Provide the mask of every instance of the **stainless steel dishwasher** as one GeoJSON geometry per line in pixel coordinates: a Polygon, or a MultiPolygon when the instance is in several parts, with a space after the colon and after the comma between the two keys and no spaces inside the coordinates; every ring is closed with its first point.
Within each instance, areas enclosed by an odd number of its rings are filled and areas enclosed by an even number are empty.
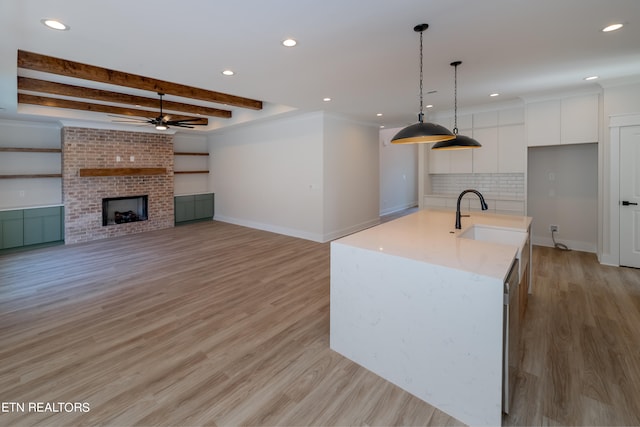
{"type": "Polygon", "coordinates": [[[519,260],[515,258],[504,284],[503,332],[503,400],[502,405],[504,413],[509,413],[511,399],[519,366],[519,260]]]}

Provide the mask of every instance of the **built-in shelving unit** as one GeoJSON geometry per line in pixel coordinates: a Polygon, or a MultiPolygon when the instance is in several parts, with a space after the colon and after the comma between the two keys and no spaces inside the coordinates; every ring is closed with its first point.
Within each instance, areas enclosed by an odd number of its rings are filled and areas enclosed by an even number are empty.
{"type": "MultiPolygon", "coordinates": [[[[176,132],[173,140],[174,160],[173,170],[174,176],[174,195],[178,197],[177,202],[177,209],[182,213],[176,212],[177,223],[194,219],[185,213],[193,210],[193,207],[188,207],[189,203],[195,203],[188,197],[183,199],[182,196],[189,195],[203,195],[210,194],[212,181],[210,160],[213,155],[210,151],[210,146],[206,135],[176,132]]],[[[198,205],[202,204],[206,205],[210,202],[198,201],[198,205]]],[[[204,217],[212,218],[212,214],[207,212],[204,217]]]]}
{"type": "MultiPolygon", "coordinates": [[[[28,153],[60,153],[63,151],[59,148],[42,148],[20,147],[0,147],[0,152],[28,153]]],[[[57,173],[40,173],[36,174],[0,174],[0,179],[21,179],[44,178],[61,178],[63,174],[57,173]]]]}
{"type": "Polygon", "coordinates": [[[0,179],[22,179],[43,178],[60,178],[63,176],[60,174],[5,174],[7,175],[4,174],[0,175],[0,179]]]}
{"type": "MultiPolygon", "coordinates": [[[[174,175],[183,174],[208,174],[210,170],[174,170],[174,175]]],[[[176,156],[209,156],[209,152],[174,152],[175,157],[176,156]]]]}
{"type": "Polygon", "coordinates": [[[59,148],[33,148],[13,147],[0,147],[0,152],[21,152],[44,153],[60,153],[63,151],[59,148]]]}

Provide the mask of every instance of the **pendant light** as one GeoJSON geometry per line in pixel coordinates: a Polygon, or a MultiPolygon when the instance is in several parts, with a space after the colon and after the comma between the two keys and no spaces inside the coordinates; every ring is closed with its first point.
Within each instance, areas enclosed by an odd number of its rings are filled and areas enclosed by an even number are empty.
{"type": "Polygon", "coordinates": [[[434,150],[457,150],[461,149],[478,148],[482,145],[474,139],[463,135],[458,135],[457,120],[457,67],[463,62],[459,61],[453,61],[450,65],[454,67],[454,123],[453,134],[455,135],[455,139],[453,139],[436,143],[432,148],[434,150]]]}
{"type": "Polygon", "coordinates": [[[420,111],[418,115],[418,123],[408,126],[397,133],[390,141],[394,144],[417,143],[428,143],[449,140],[455,138],[455,135],[441,125],[430,123],[424,123],[423,102],[423,32],[428,28],[428,24],[424,23],[414,27],[414,31],[419,32],[420,34],[420,111]]]}

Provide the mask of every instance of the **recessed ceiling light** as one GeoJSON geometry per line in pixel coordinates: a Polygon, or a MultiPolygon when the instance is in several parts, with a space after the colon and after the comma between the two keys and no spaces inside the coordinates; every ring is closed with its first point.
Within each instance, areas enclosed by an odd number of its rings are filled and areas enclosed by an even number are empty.
{"type": "Polygon", "coordinates": [[[594,80],[599,78],[599,76],[595,76],[596,75],[592,76],[589,76],[584,78],[584,80],[588,81],[590,80],[594,80]]]}
{"type": "Polygon", "coordinates": [[[327,97],[323,98],[324,103],[325,102],[327,102],[331,101],[331,98],[330,97],[327,97]]]}
{"type": "Polygon", "coordinates": [[[384,115],[382,113],[378,113],[377,112],[376,116],[380,117],[384,115]]]}
{"type": "Polygon", "coordinates": [[[227,69],[222,71],[222,74],[226,76],[233,76],[235,74],[234,71],[227,69]]]}
{"type": "Polygon", "coordinates": [[[602,32],[609,32],[617,30],[623,27],[623,24],[619,23],[615,24],[613,24],[606,27],[602,29],[602,32]]]}
{"type": "Polygon", "coordinates": [[[386,127],[384,125],[380,125],[379,128],[382,129],[386,127]]]}
{"type": "Polygon", "coordinates": [[[429,104],[424,107],[426,108],[433,108],[433,105],[431,104],[429,104]]]}
{"type": "Polygon", "coordinates": [[[62,31],[66,31],[70,29],[71,28],[67,25],[57,20],[53,19],[43,19],[42,18],[41,23],[49,28],[62,31]]]}
{"type": "Polygon", "coordinates": [[[493,93],[488,96],[492,97],[496,97],[500,95],[499,93],[493,93]]]}
{"type": "Polygon", "coordinates": [[[289,38],[282,41],[282,44],[287,47],[291,47],[296,46],[297,42],[296,40],[289,38]]]}

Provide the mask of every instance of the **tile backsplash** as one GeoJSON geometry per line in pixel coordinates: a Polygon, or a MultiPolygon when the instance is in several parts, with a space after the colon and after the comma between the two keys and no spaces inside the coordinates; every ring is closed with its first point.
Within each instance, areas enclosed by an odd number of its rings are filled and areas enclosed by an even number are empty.
{"type": "Polygon", "coordinates": [[[457,194],[466,189],[475,189],[487,196],[500,197],[507,199],[525,200],[525,181],[523,173],[493,173],[479,174],[430,174],[431,186],[431,194],[457,194]]]}

